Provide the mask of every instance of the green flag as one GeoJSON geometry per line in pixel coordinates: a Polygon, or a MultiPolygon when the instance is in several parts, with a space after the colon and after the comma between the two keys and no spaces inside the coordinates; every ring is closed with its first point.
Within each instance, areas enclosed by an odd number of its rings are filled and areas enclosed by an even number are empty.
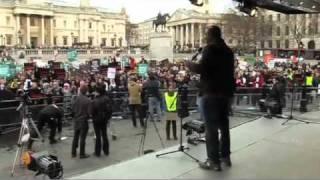
{"type": "Polygon", "coordinates": [[[69,61],[72,62],[77,60],[78,56],[78,54],[76,50],[72,50],[68,52],[67,55],[69,61]]]}
{"type": "Polygon", "coordinates": [[[139,64],[138,69],[138,73],[141,77],[142,76],[146,77],[148,74],[148,64],[139,64]]]}
{"type": "Polygon", "coordinates": [[[0,76],[3,77],[9,77],[10,75],[10,66],[6,64],[0,64],[0,76]]]}

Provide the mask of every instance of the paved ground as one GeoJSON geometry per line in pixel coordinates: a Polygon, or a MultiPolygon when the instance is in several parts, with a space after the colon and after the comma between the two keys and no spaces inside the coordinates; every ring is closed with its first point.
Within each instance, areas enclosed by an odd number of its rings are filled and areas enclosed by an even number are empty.
{"type": "MultiPolygon", "coordinates": [[[[142,132],[142,128],[133,128],[130,120],[113,120],[113,126],[117,133],[118,139],[110,142],[110,154],[108,157],[102,156],[99,158],[92,156],[90,158],[83,160],[77,159],[79,158],[72,159],[70,154],[72,137],[72,129],[69,127],[64,128],[64,136],[68,137],[67,139],[56,145],[49,145],[47,141],[44,143],[37,142],[35,146],[36,151],[47,151],[58,155],[64,165],[65,177],[69,177],[94,170],[138,157],[138,150],[141,137],[140,133],[142,132]]],[[[34,178],[33,172],[17,167],[15,178],[10,178],[11,167],[15,152],[16,146],[15,146],[17,135],[13,133],[12,134],[0,136],[0,157],[1,161],[0,166],[0,179],[42,179],[42,177],[34,178]]],[[[162,149],[160,141],[151,122],[149,124],[145,146],[145,149],[161,150],[162,149]]],[[[248,116],[236,113],[236,116],[231,118],[231,127],[235,127],[250,121],[255,120],[256,116],[252,115],[248,116]]],[[[165,138],[165,123],[164,121],[160,123],[158,121],[156,124],[160,131],[160,134],[166,147],[170,147],[178,144],[178,141],[167,141],[165,138]]],[[[87,142],[86,150],[88,154],[92,154],[94,149],[94,143],[93,130],[91,127],[87,142]]],[[[194,114],[187,119],[198,118],[198,114],[194,114]]]]}
{"type": "MultiPolygon", "coordinates": [[[[255,121],[250,122],[231,130],[231,140],[232,144],[231,149],[232,153],[231,156],[233,163],[233,168],[223,167],[223,171],[218,173],[213,171],[200,169],[198,164],[182,153],[176,153],[161,157],[156,158],[154,153],[115,165],[110,166],[94,171],[88,173],[84,173],[68,179],[222,179],[226,180],[241,179],[319,179],[320,157],[319,151],[320,143],[319,137],[320,133],[320,120],[319,118],[320,112],[310,112],[297,117],[306,120],[313,120],[319,124],[307,124],[295,121],[289,121],[286,125],[281,125],[286,120],[275,118],[271,119],[261,118],[255,121]]],[[[205,160],[206,156],[205,144],[201,144],[197,146],[191,146],[189,153],[200,160],[205,160]]],[[[176,150],[177,146],[161,151],[166,152],[172,150],[176,150]]]]}

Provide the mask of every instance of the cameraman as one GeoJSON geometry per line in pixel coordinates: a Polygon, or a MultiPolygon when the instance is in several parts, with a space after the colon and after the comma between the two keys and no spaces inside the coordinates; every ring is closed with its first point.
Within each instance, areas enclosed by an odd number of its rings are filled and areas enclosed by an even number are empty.
{"type": "Polygon", "coordinates": [[[151,120],[155,121],[154,120],[154,109],[156,109],[157,116],[158,120],[158,122],[161,122],[161,110],[160,105],[161,101],[160,86],[160,81],[156,79],[155,75],[151,74],[149,75],[149,79],[143,86],[146,95],[148,99],[149,115],[150,113],[151,120]]]}
{"type": "MultiPolygon", "coordinates": [[[[49,143],[52,144],[58,143],[55,137],[57,129],[58,129],[59,137],[59,141],[61,137],[62,128],[62,124],[63,110],[60,109],[54,102],[51,96],[52,95],[49,95],[47,101],[48,105],[42,109],[39,113],[38,118],[38,122],[37,127],[40,133],[41,132],[43,128],[47,123],[50,130],[49,139],[49,143]]],[[[33,140],[31,139],[30,140],[28,145],[28,149],[30,149],[32,148],[33,140]]],[[[36,138],[37,136],[36,132],[32,130],[31,137],[32,138],[36,138]]]]}
{"type": "Polygon", "coordinates": [[[283,114],[282,113],[282,108],[286,107],[285,106],[285,90],[286,85],[285,80],[284,78],[279,76],[273,79],[273,85],[269,95],[268,96],[266,100],[266,107],[268,108],[269,112],[270,113],[266,116],[269,118],[273,117],[271,115],[283,114]]]}

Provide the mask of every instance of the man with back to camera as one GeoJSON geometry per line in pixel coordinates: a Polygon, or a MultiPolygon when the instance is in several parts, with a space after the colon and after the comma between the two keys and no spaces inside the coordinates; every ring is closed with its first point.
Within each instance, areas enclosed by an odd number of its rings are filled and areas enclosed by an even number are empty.
{"type": "Polygon", "coordinates": [[[85,153],[85,151],[86,139],[89,127],[89,122],[88,122],[91,115],[90,113],[90,109],[91,101],[86,95],[88,91],[88,89],[87,85],[84,85],[80,86],[80,93],[78,97],[77,96],[72,106],[72,112],[74,124],[74,136],[72,144],[72,156],[73,158],[77,156],[77,150],[80,139],[80,159],[88,158],[90,156],[85,153]]]}
{"type": "Polygon", "coordinates": [[[208,159],[204,162],[200,162],[199,166],[204,169],[212,169],[216,171],[222,171],[221,162],[223,162],[226,166],[231,167],[230,152],[230,141],[229,120],[228,116],[230,99],[231,99],[235,91],[234,68],[234,55],[231,49],[226,44],[222,38],[221,31],[218,26],[211,26],[207,32],[207,45],[203,50],[202,57],[198,65],[189,61],[186,63],[190,70],[201,75],[201,90],[203,94],[202,101],[203,113],[206,124],[206,146],[208,159]],[[222,137],[219,140],[219,129],[222,137]]]}
{"type": "Polygon", "coordinates": [[[109,141],[107,135],[107,125],[112,116],[112,103],[108,96],[106,96],[105,85],[102,83],[98,83],[96,89],[97,95],[93,101],[92,100],[91,111],[93,121],[93,125],[96,136],[95,149],[95,156],[99,157],[101,153],[102,149],[104,153],[107,157],[109,154],[109,141]],[[102,148],[101,145],[101,140],[102,142],[102,148]]]}
{"type": "Polygon", "coordinates": [[[160,105],[161,101],[160,84],[160,82],[153,73],[149,75],[149,80],[143,84],[143,87],[146,92],[146,96],[148,97],[148,102],[147,100],[148,105],[148,109],[150,116],[151,120],[153,121],[155,120],[154,113],[154,109],[156,110],[158,122],[161,122],[161,109],[160,105]]]}

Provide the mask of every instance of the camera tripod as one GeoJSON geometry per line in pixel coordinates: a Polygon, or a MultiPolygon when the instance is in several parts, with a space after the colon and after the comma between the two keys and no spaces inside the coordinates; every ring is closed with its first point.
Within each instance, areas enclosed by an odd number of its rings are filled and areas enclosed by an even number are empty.
{"type": "Polygon", "coordinates": [[[143,130],[144,131],[140,134],[142,135],[140,141],[139,147],[138,154],[139,155],[145,154],[144,145],[145,147],[145,142],[147,134],[148,125],[148,121],[151,121],[159,138],[162,148],[164,148],[165,147],[157,126],[155,120],[152,120],[151,117],[150,113],[148,110],[145,118],[145,120],[143,130]]]}
{"type": "Polygon", "coordinates": [[[35,123],[31,117],[29,112],[27,103],[25,102],[21,102],[19,106],[19,107],[15,110],[20,112],[22,120],[19,136],[17,144],[18,147],[16,151],[15,157],[13,163],[11,172],[11,176],[14,176],[16,163],[17,163],[18,157],[21,159],[23,151],[25,150],[25,146],[27,142],[28,144],[29,139],[36,140],[42,140],[40,141],[44,142],[44,140],[36,126],[35,123]],[[38,137],[39,138],[34,138],[30,137],[30,132],[32,128],[36,133],[38,137]]]}
{"type": "Polygon", "coordinates": [[[173,151],[160,154],[157,154],[156,156],[157,158],[162,156],[175,153],[180,152],[184,153],[186,155],[197,162],[198,162],[200,161],[185,151],[190,149],[189,147],[185,147],[183,144],[183,136],[182,131],[183,127],[182,129],[183,118],[181,116],[180,119],[180,143],[178,149],[178,150],[173,151]]]}
{"type": "Polygon", "coordinates": [[[286,119],[286,121],[281,124],[284,125],[285,125],[291,121],[294,121],[292,120],[300,122],[307,124],[320,124],[320,123],[304,120],[297,118],[293,116],[294,100],[295,94],[296,84],[294,84],[292,88],[291,96],[291,100],[290,115],[287,117],[282,117],[282,116],[280,117],[276,116],[279,118],[286,119]]]}

